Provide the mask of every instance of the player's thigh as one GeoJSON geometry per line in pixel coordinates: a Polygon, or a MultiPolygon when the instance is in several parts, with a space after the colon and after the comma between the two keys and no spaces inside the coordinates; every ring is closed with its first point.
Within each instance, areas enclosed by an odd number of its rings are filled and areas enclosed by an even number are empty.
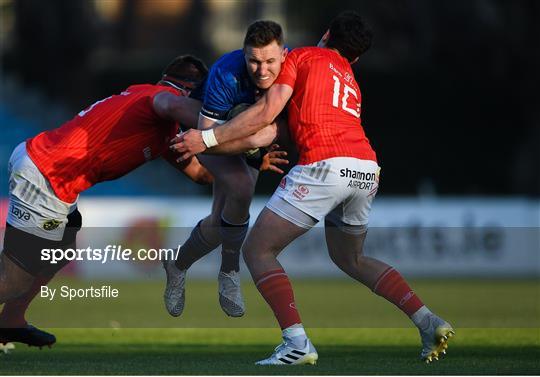
{"type": "Polygon", "coordinates": [[[342,188],[342,200],[327,214],[326,219],[335,223],[337,227],[341,227],[347,232],[346,226],[363,226],[368,224],[371,207],[379,186],[379,176],[380,168],[376,162],[369,160],[363,160],[352,158],[339,158],[340,170],[338,186],[342,188]]]}
{"type": "Polygon", "coordinates": [[[266,206],[260,214],[247,237],[243,248],[244,258],[248,259],[252,256],[262,253],[270,253],[276,256],[291,242],[309,230],[309,229],[300,226],[283,217],[266,206]]]}
{"type": "Polygon", "coordinates": [[[235,175],[245,175],[251,179],[253,179],[251,170],[254,170],[248,166],[245,161],[245,157],[241,155],[234,155],[230,156],[220,155],[206,155],[202,154],[199,155],[200,161],[214,176],[216,180],[233,180],[235,175]]]}
{"type": "Polygon", "coordinates": [[[76,209],[66,217],[67,223],[64,231],[60,240],[48,239],[32,233],[28,231],[28,228],[20,228],[7,223],[4,236],[4,246],[2,255],[8,259],[20,269],[30,276],[52,276],[66,265],[70,261],[65,258],[63,251],[67,249],[75,246],[77,232],[80,230],[82,223],[82,218],[78,210],[76,209]],[[52,259],[52,253],[56,253],[59,257],[53,263],[52,259]]]}
{"type": "Polygon", "coordinates": [[[226,202],[227,192],[226,188],[221,185],[216,185],[214,181],[213,185],[212,196],[212,211],[211,215],[212,219],[212,223],[219,227],[221,219],[221,215],[226,202]]]}
{"type": "Polygon", "coordinates": [[[313,219],[317,222],[325,218],[328,213],[340,203],[344,201],[349,194],[346,185],[344,185],[339,175],[340,168],[339,159],[332,158],[315,162],[307,165],[295,165],[281,181],[274,194],[274,197],[279,197],[313,219]]]}
{"type": "Polygon", "coordinates": [[[258,176],[257,172],[245,162],[245,157],[240,155],[231,156],[200,155],[201,161],[214,177],[214,186],[220,187],[226,192],[227,196],[249,196],[253,194],[258,176]]]}
{"type": "Polygon", "coordinates": [[[37,168],[26,152],[25,143],[21,143],[12,154],[9,164],[9,200],[2,256],[5,266],[4,282],[14,287],[19,286],[24,286],[36,276],[51,276],[66,264],[61,261],[53,265],[41,258],[43,249],[52,248],[63,248],[68,244],[74,243],[76,235],[82,224],[82,219],[76,208],[76,203],[66,203],[57,198],[49,183],[37,168]]]}
{"type": "Polygon", "coordinates": [[[325,235],[329,253],[333,261],[340,266],[344,263],[354,263],[363,253],[363,246],[367,231],[367,226],[372,203],[378,187],[379,166],[373,161],[350,158],[339,158],[336,162],[339,166],[338,186],[343,189],[344,199],[331,211],[325,216],[325,235]]]}

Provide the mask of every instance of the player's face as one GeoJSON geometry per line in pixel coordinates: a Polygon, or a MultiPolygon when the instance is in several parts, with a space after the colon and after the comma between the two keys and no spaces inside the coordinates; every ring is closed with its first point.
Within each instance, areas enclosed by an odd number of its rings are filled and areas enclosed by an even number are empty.
{"type": "Polygon", "coordinates": [[[284,47],[279,45],[276,41],[274,41],[265,47],[257,47],[245,46],[244,51],[245,59],[249,75],[254,84],[261,89],[267,89],[271,86],[278,76],[280,72],[282,63],[285,61],[287,51],[284,47]]]}

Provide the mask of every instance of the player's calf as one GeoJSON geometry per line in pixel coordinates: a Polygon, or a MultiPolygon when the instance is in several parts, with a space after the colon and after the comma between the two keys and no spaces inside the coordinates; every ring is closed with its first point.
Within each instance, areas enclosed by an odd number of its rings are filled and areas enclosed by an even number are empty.
{"type": "Polygon", "coordinates": [[[222,241],[222,260],[218,277],[220,306],[227,315],[235,317],[243,316],[245,311],[245,306],[241,290],[239,267],[240,250],[248,232],[249,218],[243,223],[239,224],[234,224],[227,221],[222,217],[221,222],[220,233],[222,241]]]}
{"type": "Polygon", "coordinates": [[[239,224],[232,223],[226,220],[222,217],[221,221],[220,234],[222,241],[222,262],[220,270],[221,271],[226,273],[239,271],[239,260],[240,250],[248,232],[249,226],[249,218],[245,221],[239,224]]]}
{"type": "Polygon", "coordinates": [[[353,226],[345,224],[341,220],[331,219],[327,217],[325,221],[325,234],[329,255],[334,264],[349,276],[372,289],[377,279],[384,270],[389,266],[375,259],[363,255],[363,247],[367,232],[366,226],[353,226]]]}
{"type": "Polygon", "coordinates": [[[222,240],[218,239],[210,240],[205,237],[202,229],[204,220],[200,220],[193,229],[189,237],[180,249],[180,252],[177,260],[173,262],[179,270],[185,270],[190,269],[191,265],[218,247],[222,240]]]}
{"type": "Polygon", "coordinates": [[[4,304],[7,301],[21,296],[29,290],[35,278],[20,268],[3,253],[0,257],[0,304],[4,304]]]}
{"type": "Polygon", "coordinates": [[[14,342],[18,342],[37,347],[50,346],[56,342],[55,336],[26,323],[24,319],[24,313],[26,309],[35,295],[32,289],[34,283],[37,279],[18,267],[3,254],[0,258],[2,266],[0,273],[0,302],[5,303],[0,320],[0,343],[4,344],[14,342]],[[17,309],[15,313],[13,308],[17,306],[12,304],[20,300],[23,306],[17,309]]]}

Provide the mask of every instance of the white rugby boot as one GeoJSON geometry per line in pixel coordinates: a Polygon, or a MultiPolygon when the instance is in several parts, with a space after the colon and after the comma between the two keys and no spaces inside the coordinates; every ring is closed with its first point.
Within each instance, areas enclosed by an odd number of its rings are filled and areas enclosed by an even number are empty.
{"type": "Polygon", "coordinates": [[[318,355],[316,349],[308,338],[305,339],[305,345],[300,348],[296,346],[286,338],[284,338],[283,343],[276,347],[274,353],[269,358],[258,361],[255,365],[299,365],[308,364],[315,365],[318,359],[318,355]]]}
{"type": "Polygon", "coordinates": [[[419,326],[418,326],[422,342],[421,359],[427,363],[438,360],[440,356],[446,354],[446,350],[448,347],[448,341],[455,335],[455,331],[449,323],[434,314],[430,313],[424,317],[419,326]]]}
{"type": "Polygon", "coordinates": [[[235,271],[227,272],[220,271],[218,275],[218,282],[219,302],[222,309],[226,314],[232,317],[240,317],[244,315],[245,311],[245,305],[242,296],[240,278],[240,273],[235,271]]]}
{"type": "Polygon", "coordinates": [[[164,260],[163,264],[166,274],[166,285],[163,297],[166,309],[171,316],[177,317],[181,315],[184,309],[185,299],[185,282],[187,270],[181,270],[176,267],[174,260],[164,260]]]}

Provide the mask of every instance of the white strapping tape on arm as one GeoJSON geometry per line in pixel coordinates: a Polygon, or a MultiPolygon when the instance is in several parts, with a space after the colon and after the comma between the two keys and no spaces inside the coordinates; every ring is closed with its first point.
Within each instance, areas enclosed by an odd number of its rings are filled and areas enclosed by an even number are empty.
{"type": "Polygon", "coordinates": [[[206,130],[202,130],[201,134],[203,141],[207,148],[211,148],[218,145],[218,143],[214,133],[214,129],[210,129],[206,130]]]}

